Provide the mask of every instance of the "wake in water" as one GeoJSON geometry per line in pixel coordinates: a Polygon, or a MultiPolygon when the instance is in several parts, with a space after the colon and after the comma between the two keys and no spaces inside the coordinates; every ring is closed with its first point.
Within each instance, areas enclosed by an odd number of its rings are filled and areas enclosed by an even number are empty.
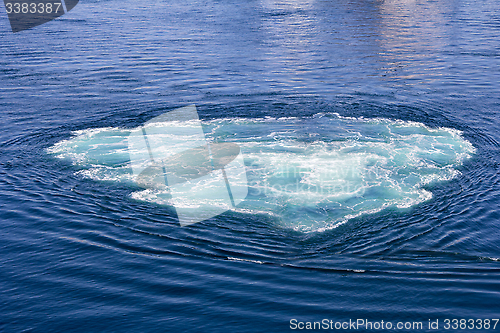
{"type": "MultiPolygon", "coordinates": [[[[424,189],[424,185],[452,179],[459,174],[458,169],[476,150],[457,130],[446,128],[433,129],[419,123],[378,119],[348,118],[333,114],[318,114],[308,118],[221,119],[202,122],[207,139],[213,142],[234,142],[240,146],[246,165],[249,189],[247,198],[232,210],[245,214],[267,214],[273,216],[279,225],[302,231],[320,231],[333,228],[357,216],[378,212],[387,207],[407,208],[432,198],[432,193],[424,189]]],[[[90,179],[132,183],[134,179],[129,156],[127,139],[132,130],[119,128],[101,128],[78,131],[73,138],[59,142],[49,149],[49,153],[59,158],[69,159],[76,165],[82,168],[78,173],[90,179]]],[[[138,200],[167,205],[171,204],[168,189],[148,189],[132,192],[131,197],[138,200]]],[[[205,189],[209,195],[211,190],[209,186],[205,189]]]]}

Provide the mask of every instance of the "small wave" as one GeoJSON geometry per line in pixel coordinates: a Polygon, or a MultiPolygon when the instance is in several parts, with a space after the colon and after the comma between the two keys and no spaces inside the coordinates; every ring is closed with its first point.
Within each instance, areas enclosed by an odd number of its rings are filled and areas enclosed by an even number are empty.
{"type": "Polygon", "coordinates": [[[255,263],[260,264],[264,264],[264,262],[262,261],[246,259],[231,257],[226,258],[229,260],[236,261],[241,261],[255,263]]]}

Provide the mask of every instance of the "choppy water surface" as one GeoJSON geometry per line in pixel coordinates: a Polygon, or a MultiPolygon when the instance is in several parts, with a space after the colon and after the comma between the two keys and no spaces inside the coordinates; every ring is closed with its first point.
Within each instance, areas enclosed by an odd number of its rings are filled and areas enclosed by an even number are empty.
{"type": "Polygon", "coordinates": [[[302,321],[365,319],[397,322],[439,320],[458,318],[498,318],[500,299],[499,167],[500,53],[500,12],[496,1],[234,1],[155,1],[147,4],[128,1],[82,1],[70,13],[50,23],[12,35],[5,12],[0,13],[0,115],[4,130],[0,134],[0,199],[2,230],[0,234],[0,330],[44,332],[161,332],[285,332],[292,317],[302,321]],[[188,227],[181,227],[165,192],[142,189],[134,183],[127,143],[129,132],[164,112],[195,103],[209,142],[234,142],[242,148],[250,190],[246,200],[226,213],[188,227]]]}

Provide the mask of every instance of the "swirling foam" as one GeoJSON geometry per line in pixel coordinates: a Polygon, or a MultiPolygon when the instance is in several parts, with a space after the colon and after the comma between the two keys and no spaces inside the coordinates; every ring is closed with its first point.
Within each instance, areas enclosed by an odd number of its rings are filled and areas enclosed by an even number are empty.
{"type": "MultiPolygon", "coordinates": [[[[216,141],[231,141],[240,145],[245,161],[249,186],[249,196],[234,210],[244,214],[267,214],[273,217],[279,225],[302,231],[320,231],[336,227],[354,217],[377,212],[388,207],[407,208],[432,198],[432,193],[425,189],[424,185],[449,180],[459,175],[458,167],[476,151],[471,143],[464,139],[459,131],[447,128],[430,128],[420,123],[379,119],[348,118],[333,114],[318,114],[308,118],[220,119],[202,122],[208,140],[216,141]]],[[[78,131],[72,138],[60,142],[50,148],[48,152],[59,158],[67,158],[82,169],[78,173],[91,179],[132,183],[133,179],[127,148],[127,137],[131,130],[118,128],[103,128],[78,131]]],[[[131,193],[133,199],[169,205],[168,193],[149,189],[131,193]]]]}

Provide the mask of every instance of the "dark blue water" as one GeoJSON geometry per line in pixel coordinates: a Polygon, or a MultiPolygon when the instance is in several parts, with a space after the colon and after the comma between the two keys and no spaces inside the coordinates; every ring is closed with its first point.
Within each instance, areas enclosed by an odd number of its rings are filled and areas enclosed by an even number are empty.
{"type": "MultiPolygon", "coordinates": [[[[428,320],[439,320],[439,331],[445,331],[444,319],[492,319],[500,316],[500,172],[500,7],[495,0],[279,1],[144,1],[82,1],[71,12],[56,21],[13,35],[3,9],[0,24],[0,196],[1,222],[0,245],[0,332],[290,332],[290,320],[343,322],[361,318],[372,321],[421,322],[428,332],[428,320]],[[284,141],[316,153],[318,141],[332,152],[354,142],[361,153],[393,158],[385,169],[389,184],[375,192],[364,192],[355,199],[376,204],[374,209],[350,218],[343,211],[350,199],[323,201],[280,196],[248,200],[250,211],[234,210],[182,229],[171,207],[133,197],[138,188],[115,177],[91,177],[101,164],[78,160],[68,149],[59,157],[50,152],[62,142],[75,142],[83,154],[93,148],[74,139],[87,131],[127,131],[163,113],[190,104],[195,104],[208,134],[252,146],[254,133],[264,150],[246,150],[250,179],[255,166],[291,158],[281,148],[284,141]],[[383,120],[415,131],[388,134],[372,124],[383,120]],[[404,148],[404,157],[420,151],[413,163],[393,154],[404,148]],[[257,160],[272,148],[273,159],[257,160]],[[434,145],[434,136],[442,138],[440,150],[434,145]],[[406,170],[413,180],[398,178],[406,170]],[[250,127],[233,126],[247,119],[250,127]],[[424,171],[418,161],[428,163],[424,171]]],[[[342,155],[337,162],[353,155],[342,155]]]]}

